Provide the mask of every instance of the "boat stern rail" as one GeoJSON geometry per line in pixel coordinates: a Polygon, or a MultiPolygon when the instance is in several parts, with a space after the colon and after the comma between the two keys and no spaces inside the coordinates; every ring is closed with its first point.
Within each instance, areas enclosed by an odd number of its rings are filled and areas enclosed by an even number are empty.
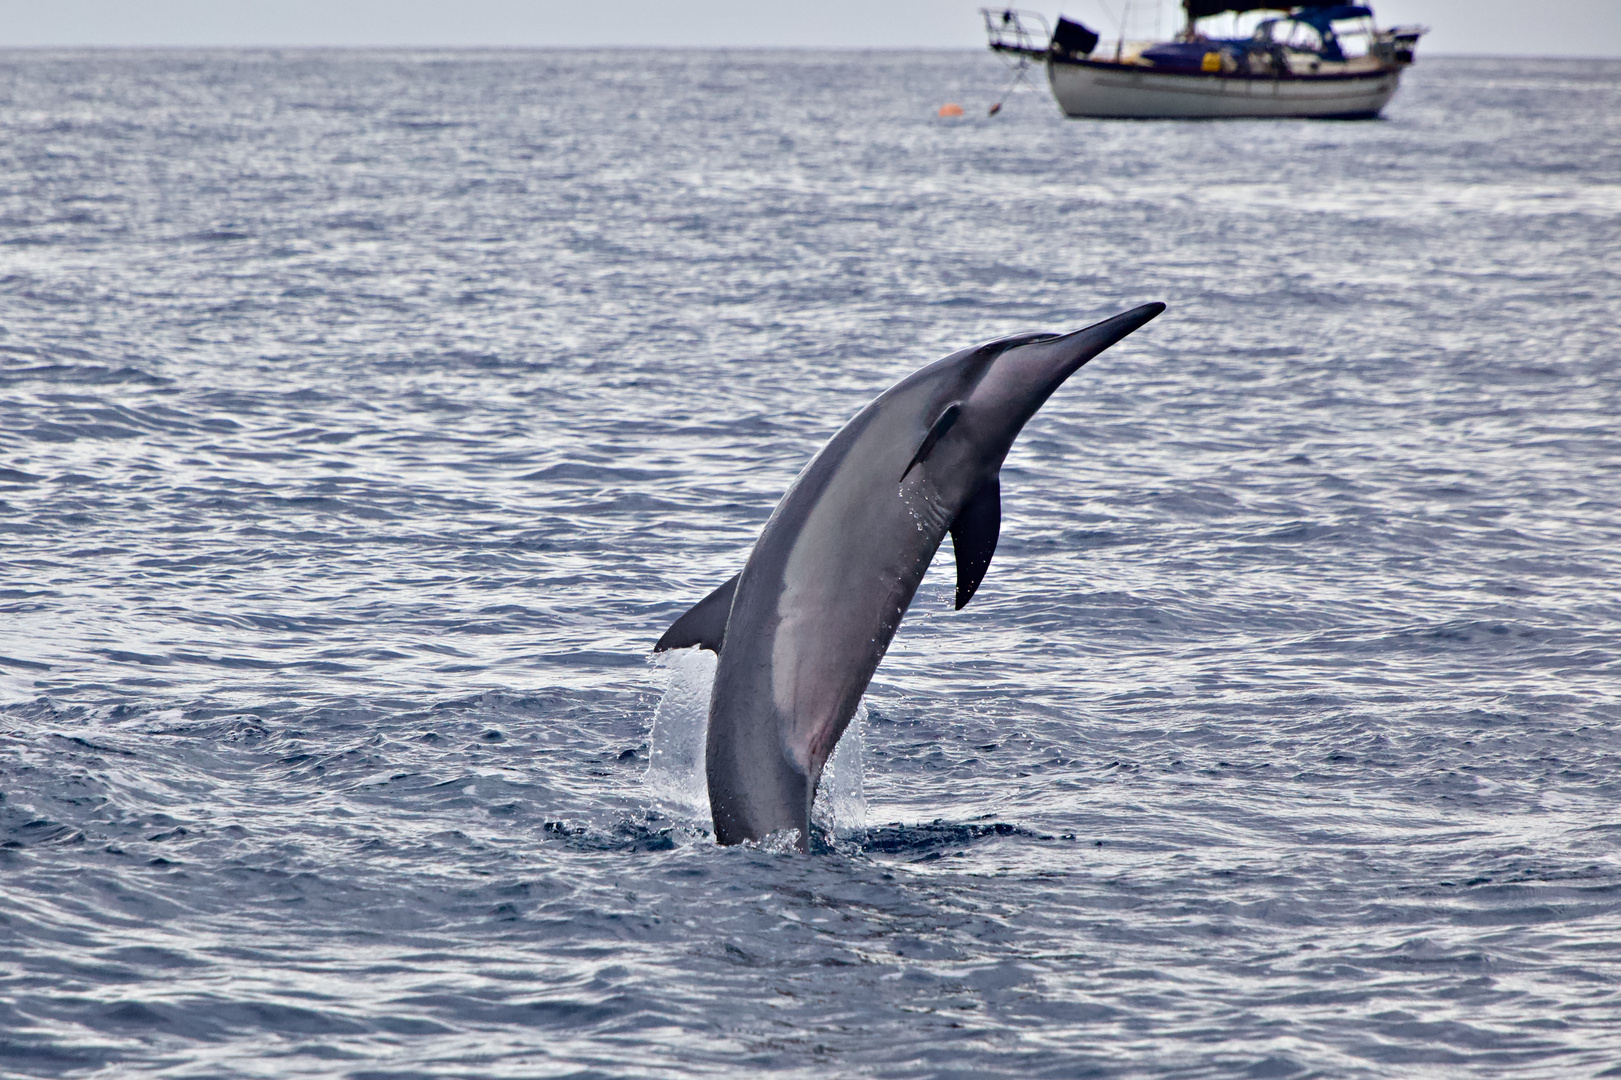
{"type": "Polygon", "coordinates": [[[990,49],[998,53],[1013,54],[1032,59],[1045,58],[1049,51],[1051,36],[1050,26],[1044,16],[1037,12],[1010,8],[981,8],[990,49]]]}

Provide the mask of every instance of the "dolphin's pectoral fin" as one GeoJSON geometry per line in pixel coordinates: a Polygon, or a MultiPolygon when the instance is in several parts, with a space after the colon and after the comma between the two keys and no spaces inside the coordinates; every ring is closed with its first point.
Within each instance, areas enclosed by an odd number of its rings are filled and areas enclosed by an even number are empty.
{"type": "Polygon", "coordinates": [[[945,435],[955,423],[961,411],[961,404],[954,402],[949,404],[934,422],[901,476],[902,482],[913,468],[927,458],[941,437],[945,435]]]}
{"type": "Polygon", "coordinates": [[[734,576],[701,600],[678,619],[665,633],[654,647],[655,652],[697,646],[719,654],[724,641],[726,627],[740,574],[734,576]]]}
{"type": "Polygon", "coordinates": [[[956,610],[962,609],[974,595],[988,569],[998,541],[1001,516],[999,476],[993,476],[980,487],[968,501],[950,526],[957,566],[956,610]]]}

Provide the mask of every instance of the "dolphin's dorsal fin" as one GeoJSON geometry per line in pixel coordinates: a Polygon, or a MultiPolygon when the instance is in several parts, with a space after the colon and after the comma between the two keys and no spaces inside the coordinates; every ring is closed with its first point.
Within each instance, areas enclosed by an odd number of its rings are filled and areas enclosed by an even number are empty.
{"type": "Polygon", "coordinates": [[[719,654],[722,647],[735,591],[740,574],[732,577],[697,603],[677,620],[658,641],[654,648],[655,652],[697,646],[719,654]]]}
{"type": "Polygon", "coordinates": [[[974,595],[988,569],[998,541],[1001,515],[999,474],[985,482],[969,499],[950,526],[957,566],[956,610],[962,609],[974,595]]]}
{"type": "Polygon", "coordinates": [[[953,402],[946,407],[934,422],[901,476],[903,482],[913,468],[927,458],[940,438],[944,436],[956,422],[961,411],[961,403],[953,402]]]}

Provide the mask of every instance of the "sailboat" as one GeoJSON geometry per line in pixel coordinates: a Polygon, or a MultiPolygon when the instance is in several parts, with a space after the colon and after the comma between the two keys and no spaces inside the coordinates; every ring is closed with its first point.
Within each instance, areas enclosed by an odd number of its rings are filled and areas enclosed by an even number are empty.
{"type": "Polygon", "coordinates": [[[1397,90],[1402,71],[1413,63],[1416,44],[1427,28],[1406,26],[1378,29],[1369,6],[1322,2],[1286,4],[1237,0],[1183,0],[1184,29],[1171,41],[1154,42],[1115,41],[1113,50],[1099,50],[1100,36],[1082,24],[1061,16],[1051,29],[1041,14],[1013,9],[982,9],[991,49],[1017,65],[1045,64],[1050,87],[1062,111],[1071,118],[1193,118],[1286,117],[1332,119],[1376,118],[1397,90]],[[1248,37],[1214,37],[1199,25],[1222,14],[1264,13],[1248,37]]]}

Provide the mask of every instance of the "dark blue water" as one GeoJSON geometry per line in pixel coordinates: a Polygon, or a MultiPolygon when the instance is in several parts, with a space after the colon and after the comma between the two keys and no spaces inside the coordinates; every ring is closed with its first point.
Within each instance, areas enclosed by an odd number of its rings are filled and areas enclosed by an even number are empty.
{"type": "Polygon", "coordinates": [[[7,53],[0,78],[0,1074],[22,1077],[989,1076],[1621,1076],[1621,63],[1429,60],[1412,70],[1383,123],[1069,123],[1027,90],[989,121],[1004,74],[974,53],[7,53]],[[1024,328],[1063,330],[1152,299],[1171,310],[1073,379],[1028,428],[1005,468],[1003,542],[975,603],[952,614],[949,556],[932,572],[869,692],[861,747],[819,855],[714,847],[671,766],[702,670],[649,664],[649,646],[681,610],[735,570],[785,485],[843,419],[901,375],[959,346],[1024,328]]]}

